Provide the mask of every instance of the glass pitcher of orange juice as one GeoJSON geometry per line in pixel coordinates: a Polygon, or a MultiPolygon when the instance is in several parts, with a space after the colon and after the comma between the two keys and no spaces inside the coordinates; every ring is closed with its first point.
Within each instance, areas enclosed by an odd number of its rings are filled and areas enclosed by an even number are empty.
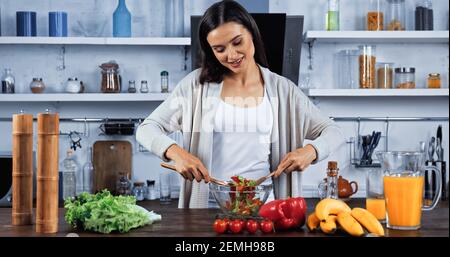
{"type": "Polygon", "coordinates": [[[439,170],[434,167],[425,166],[425,153],[417,152],[377,152],[376,154],[381,163],[384,174],[383,180],[384,188],[384,193],[386,204],[386,211],[387,227],[391,229],[410,230],[416,230],[420,228],[421,224],[421,211],[428,211],[434,209],[440,199],[441,185],[441,175],[439,170]],[[428,206],[423,205],[424,189],[424,175],[425,169],[430,170],[436,173],[437,183],[437,193],[433,200],[432,205],[428,206]]]}

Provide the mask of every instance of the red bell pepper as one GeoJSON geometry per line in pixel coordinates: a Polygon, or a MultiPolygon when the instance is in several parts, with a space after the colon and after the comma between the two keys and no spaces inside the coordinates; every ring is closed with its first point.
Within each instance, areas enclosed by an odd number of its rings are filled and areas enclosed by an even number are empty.
{"type": "Polygon", "coordinates": [[[259,211],[259,214],[262,218],[269,219],[275,224],[275,228],[285,230],[285,229],[298,228],[302,227],[305,223],[306,212],[307,208],[304,198],[300,197],[294,198],[289,198],[285,200],[275,200],[267,203],[262,206],[259,211]]]}

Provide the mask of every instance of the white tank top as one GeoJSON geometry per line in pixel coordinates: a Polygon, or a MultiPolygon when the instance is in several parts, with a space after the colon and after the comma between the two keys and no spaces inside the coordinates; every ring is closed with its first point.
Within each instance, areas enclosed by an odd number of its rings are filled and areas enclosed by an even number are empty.
{"type": "MultiPolygon", "coordinates": [[[[233,105],[221,100],[216,113],[214,120],[213,149],[212,166],[211,174],[216,178],[226,181],[230,180],[230,176],[239,175],[249,179],[256,179],[269,173],[270,167],[269,161],[270,147],[270,138],[273,122],[273,116],[271,106],[266,92],[264,92],[263,100],[255,106],[246,108],[233,105]]],[[[272,180],[268,180],[263,184],[270,184],[272,180]]]]}

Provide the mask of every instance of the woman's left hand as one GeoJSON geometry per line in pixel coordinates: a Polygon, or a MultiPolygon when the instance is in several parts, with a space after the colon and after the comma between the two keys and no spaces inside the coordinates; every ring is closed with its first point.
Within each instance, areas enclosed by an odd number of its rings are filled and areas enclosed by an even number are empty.
{"type": "Polygon", "coordinates": [[[287,154],[283,159],[278,166],[276,171],[273,177],[278,177],[283,172],[289,173],[293,171],[303,171],[317,158],[317,154],[315,148],[309,144],[305,146],[287,154]]]}

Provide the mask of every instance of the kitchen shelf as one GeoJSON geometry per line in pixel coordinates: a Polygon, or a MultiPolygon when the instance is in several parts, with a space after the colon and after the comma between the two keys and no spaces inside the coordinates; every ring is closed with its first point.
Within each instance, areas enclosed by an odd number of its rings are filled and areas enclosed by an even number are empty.
{"type": "Polygon", "coordinates": [[[449,31],[306,31],[304,38],[305,42],[336,43],[449,43],[449,31]]]}
{"type": "Polygon", "coordinates": [[[307,89],[303,90],[306,95],[313,97],[334,97],[336,96],[341,97],[364,96],[370,97],[375,96],[431,96],[444,96],[449,97],[449,88],[444,88],[442,89],[307,89]]]}
{"type": "Polygon", "coordinates": [[[160,101],[164,101],[171,93],[151,93],[145,94],[137,93],[133,94],[127,93],[113,93],[109,94],[105,93],[82,93],[78,94],[56,93],[46,93],[42,94],[0,94],[0,103],[5,102],[141,102],[160,101]]]}
{"type": "Polygon", "coordinates": [[[172,38],[156,37],[146,37],[124,38],[102,37],[0,37],[0,45],[162,45],[183,46],[187,46],[191,44],[191,39],[188,37],[176,37],[172,38]]]}

